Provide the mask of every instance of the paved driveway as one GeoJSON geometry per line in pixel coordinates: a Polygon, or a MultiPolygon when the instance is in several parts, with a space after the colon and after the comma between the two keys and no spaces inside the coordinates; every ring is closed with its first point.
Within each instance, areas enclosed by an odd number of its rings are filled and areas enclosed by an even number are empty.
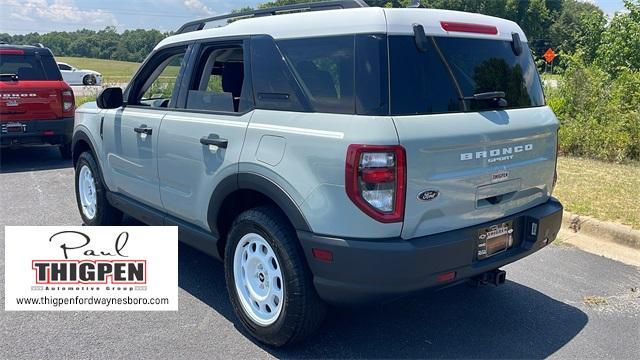
{"type": "MultiPolygon", "coordinates": [[[[577,358],[640,358],[640,273],[638,269],[566,246],[553,245],[530,257],[506,267],[508,281],[504,286],[474,289],[463,285],[434,293],[420,293],[386,305],[334,310],[315,337],[304,343],[285,349],[269,349],[247,339],[236,321],[227,297],[221,264],[182,244],[179,249],[180,312],[101,313],[97,312],[0,312],[0,358],[256,358],[275,357],[298,358],[540,358],[544,357],[577,358]]],[[[4,244],[4,225],[79,225],[81,221],[76,208],[73,187],[73,172],[70,162],[60,160],[56,148],[17,150],[3,150],[0,159],[0,245],[4,244]]],[[[0,246],[0,302],[4,303],[4,247],[0,246]]]]}

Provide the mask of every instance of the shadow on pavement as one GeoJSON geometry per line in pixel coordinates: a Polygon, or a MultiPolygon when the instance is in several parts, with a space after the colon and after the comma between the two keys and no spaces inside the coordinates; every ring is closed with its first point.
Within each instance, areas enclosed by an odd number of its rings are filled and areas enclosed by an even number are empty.
{"type": "Polygon", "coordinates": [[[57,146],[34,146],[32,147],[4,148],[0,150],[0,173],[12,173],[32,171],[60,169],[72,167],[72,161],[62,159],[57,146]]]}
{"type": "MultiPolygon", "coordinates": [[[[463,285],[436,292],[424,292],[401,299],[389,304],[356,308],[332,308],[323,326],[310,340],[282,349],[274,349],[257,344],[274,356],[288,358],[541,358],[551,355],[578,334],[588,322],[588,316],[578,309],[549,297],[535,290],[509,280],[505,285],[495,288],[487,286],[476,289],[463,285]]],[[[246,333],[237,321],[227,297],[223,267],[221,263],[181,243],[179,249],[179,286],[211,307],[235,324],[241,332],[246,333]]]]}

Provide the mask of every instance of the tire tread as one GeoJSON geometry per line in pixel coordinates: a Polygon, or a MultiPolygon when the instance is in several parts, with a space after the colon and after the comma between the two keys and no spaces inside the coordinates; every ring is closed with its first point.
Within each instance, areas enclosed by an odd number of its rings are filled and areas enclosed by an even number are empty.
{"type": "MultiPolygon", "coordinates": [[[[273,237],[277,247],[281,248],[286,256],[278,259],[282,266],[287,269],[286,286],[287,291],[297,297],[298,303],[286,303],[285,316],[288,316],[279,332],[265,337],[256,334],[255,327],[240,315],[243,310],[238,306],[237,301],[232,301],[235,310],[248,330],[259,340],[273,346],[281,346],[302,341],[314,332],[321,325],[326,313],[326,306],[318,296],[314,287],[311,273],[306,264],[304,254],[294,230],[285,216],[278,208],[266,205],[254,208],[241,213],[236,219],[232,226],[231,236],[247,222],[258,224],[266,230],[273,237]]],[[[236,296],[233,281],[229,273],[229,268],[232,269],[233,253],[236,242],[228,240],[225,259],[225,267],[227,271],[227,286],[231,296],[236,296]]]]}

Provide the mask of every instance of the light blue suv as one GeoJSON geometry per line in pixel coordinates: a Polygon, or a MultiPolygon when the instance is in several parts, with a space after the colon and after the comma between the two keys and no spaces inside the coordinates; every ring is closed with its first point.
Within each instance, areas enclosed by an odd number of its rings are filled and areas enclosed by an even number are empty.
{"type": "Polygon", "coordinates": [[[467,281],[500,285],[506,278],[500,267],[533,253],[555,239],[561,224],[562,205],[551,196],[555,182],[558,121],[544,100],[540,80],[523,32],[514,22],[482,15],[439,10],[368,8],[358,1],[332,1],[283,7],[195,21],[184,25],[177,34],[159,42],[125,89],[105,88],[96,101],[77,109],[73,141],[77,202],[86,225],[117,225],[125,213],[150,225],[179,225],[181,240],[224,261],[229,296],[240,321],[254,337],[265,343],[278,346],[300,341],[320,325],[327,304],[351,304],[392,299],[421,289],[442,287],[467,281]]]}

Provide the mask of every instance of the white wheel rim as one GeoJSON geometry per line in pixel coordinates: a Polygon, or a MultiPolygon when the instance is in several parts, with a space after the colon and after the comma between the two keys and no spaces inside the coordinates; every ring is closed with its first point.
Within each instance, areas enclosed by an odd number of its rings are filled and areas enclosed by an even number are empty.
{"type": "Polygon", "coordinates": [[[85,216],[89,219],[93,219],[96,213],[97,205],[96,188],[94,178],[91,170],[88,166],[84,165],[80,168],[80,173],[78,178],[79,192],[80,201],[82,206],[82,211],[85,216]]]}
{"type": "Polygon", "coordinates": [[[279,262],[271,246],[260,234],[250,233],[243,236],[236,247],[234,255],[233,264],[235,288],[244,312],[256,323],[263,326],[267,326],[274,323],[278,319],[284,305],[284,280],[279,262]]]}

